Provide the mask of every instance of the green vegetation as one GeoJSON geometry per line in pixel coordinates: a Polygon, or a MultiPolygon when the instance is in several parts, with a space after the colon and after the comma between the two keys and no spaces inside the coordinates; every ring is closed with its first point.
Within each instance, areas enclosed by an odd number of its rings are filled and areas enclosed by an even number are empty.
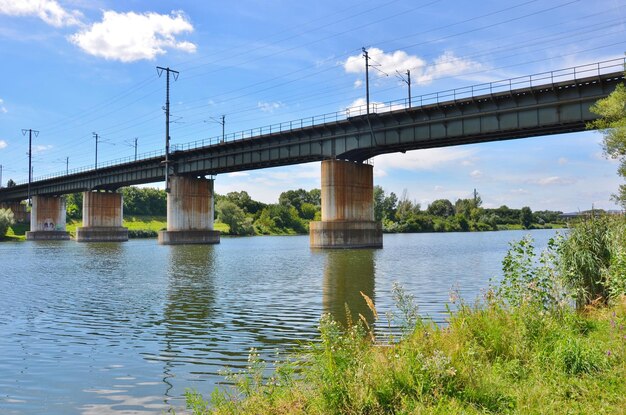
{"type": "Polygon", "coordinates": [[[14,224],[14,216],[13,212],[9,209],[0,209],[0,237],[4,237],[6,234],[10,226],[14,224]]]}
{"type": "MultiPolygon", "coordinates": [[[[618,174],[623,177],[626,177],[626,87],[623,83],[617,85],[616,89],[606,98],[599,100],[596,104],[591,107],[591,111],[601,117],[588,125],[588,128],[600,130],[604,136],[603,144],[605,153],[608,157],[619,160],[620,164],[618,170],[618,174]]],[[[626,185],[620,185],[618,194],[614,195],[614,200],[626,209],[626,185]]]]}
{"type": "MultiPolygon", "coordinates": [[[[396,342],[393,333],[373,332],[362,316],[352,318],[344,328],[325,314],[319,322],[320,340],[304,347],[299,354],[275,363],[272,372],[253,349],[246,368],[228,376],[232,386],[214,391],[208,401],[195,391],[187,391],[187,404],[194,414],[363,414],[535,413],[623,413],[626,403],[626,294],[623,250],[625,218],[600,218],[579,224],[571,233],[594,233],[587,241],[559,238],[551,242],[547,250],[538,256],[530,238],[514,243],[503,262],[503,279],[493,282],[483,300],[473,305],[451,298],[454,307],[444,328],[418,317],[412,297],[394,286],[394,296],[399,313],[395,316],[387,314],[389,320],[400,319],[409,330],[396,342]],[[597,238],[604,238],[609,246],[607,257],[590,265],[588,261],[570,263],[572,257],[597,257],[597,238]],[[579,310],[571,306],[572,297],[582,300],[579,310]],[[605,288],[601,292],[593,286],[599,283],[605,288]]],[[[379,315],[371,300],[363,295],[374,316],[379,315]]]]}
{"type": "Polygon", "coordinates": [[[409,200],[405,191],[400,199],[392,191],[388,196],[380,186],[374,186],[375,219],[382,221],[384,231],[389,233],[400,232],[443,232],[492,231],[504,229],[540,229],[558,227],[562,227],[563,223],[558,216],[563,212],[545,211],[533,212],[528,206],[521,209],[511,209],[505,206],[495,209],[483,208],[480,196],[476,193],[473,199],[458,199],[454,204],[446,199],[439,199],[432,202],[425,211],[421,210],[420,204],[409,200]]]}

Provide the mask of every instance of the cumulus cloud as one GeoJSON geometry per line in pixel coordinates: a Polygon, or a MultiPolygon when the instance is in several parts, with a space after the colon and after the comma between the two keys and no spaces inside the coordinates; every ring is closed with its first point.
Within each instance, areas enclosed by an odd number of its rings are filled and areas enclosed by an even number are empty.
{"type": "Polygon", "coordinates": [[[83,17],[82,13],[76,10],[67,11],[55,0],[0,0],[0,14],[12,16],[34,16],[39,18],[46,23],[55,27],[77,26],[81,25],[81,21],[83,17]]]}
{"type": "Polygon", "coordinates": [[[5,148],[9,145],[8,144],[5,140],[0,140],[0,150],[5,148]]]}
{"type": "Polygon", "coordinates": [[[124,62],[131,62],[139,60],[154,60],[157,56],[165,54],[167,49],[173,49],[191,53],[196,52],[196,45],[190,42],[177,40],[176,35],[193,32],[194,28],[182,11],[173,11],[168,16],[152,12],[146,13],[137,13],[133,12],[121,13],[109,10],[104,12],[102,21],[88,26],[68,39],[89,54],[111,60],[118,60],[124,62]]]}
{"type": "Polygon", "coordinates": [[[449,148],[435,148],[429,149],[409,151],[405,154],[397,153],[386,154],[375,157],[375,167],[383,170],[398,169],[414,171],[425,170],[433,170],[444,165],[453,163],[458,164],[464,159],[472,157],[475,151],[471,149],[449,148]]]}
{"type": "MultiPolygon", "coordinates": [[[[348,105],[345,110],[348,117],[361,115],[366,114],[367,103],[365,98],[358,98],[348,105]]],[[[376,102],[370,101],[370,112],[377,113],[381,113],[406,108],[401,104],[397,104],[387,105],[381,102],[376,102]]]]}
{"type": "Polygon", "coordinates": [[[476,169],[471,172],[470,175],[473,178],[479,178],[483,176],[483,173],[479,170],[476,169]]]}
{"type": "Polygon", "coordinates": [[[7,113],[8,111],[4,105],[4,100],[0,98],[0,113],[7,113]]]}
{"type": "MultiPolygon", "coordinates": [[[[427,84],[438,78],[450,76],[457,76],[470,71],[475,71],[481,69],[482,65],[478,62],[456,56],[453,52],[447,51],[429,63],[423,59],[415,55],[410,55],[403,51],[398,51],[387,53],[380,49],[376,48],[369,48],[368,52],[370,59],[370,64],[375,66],[376,70],[369,73],[382,77],[395,74],[397,71],[403,74],[407,70],[411,70],[412,78],[412,83],[421,84],[427,84]]],[[[365,72],[365,66],[363,57],[359,54],[348,58],[343,65],[346,73],[353,73],[360,74],[365,72]]]]}
{"type": "Polygon", "coordinates": [[[285,105],[281,102],[259,102],[258,101],[257,106],[261,111],[271,113],[285,105]]]}
{"type": "Polygon", "coordinates": [[[363,84],[363,80],[359,79],[358,79],[356,80],[355,80],[354,84],[354,88],[356,89],[360,88],[363,84]]]}

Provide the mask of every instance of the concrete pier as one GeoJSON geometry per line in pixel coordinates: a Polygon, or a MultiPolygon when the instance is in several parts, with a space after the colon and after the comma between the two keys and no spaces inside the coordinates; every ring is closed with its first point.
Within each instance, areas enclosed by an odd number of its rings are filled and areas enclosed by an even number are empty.
{"type": "Polygon", "coordinates": [[[184,244],[216,244],[220,242],[220,232],[213,229],[214,221],[214,203],[213,180],[208,179],[182,176],[170,176],[170,191],[167,196],[167,230],[158,232],[158,242],[165,245],[184,244]]]}
{"type": "Polygon", "coordinates": [[[373,183],[373,169],[371,165],[339,160],[324,160],[321,165],[321,222],[310,222],[310,247],[315,248],[382,248],[382,224],[374,220],[373,183]]]}
{"type": "Polygon", "coordinates": [[[30,231],[26,232],[26,240],[69,240],[70,236],[66,229],[66,205],[64,197],[40,196],[32,196],[30,231]]]}
{"type": "Polygon", "coordinates": [[[78,228],[76,232],[76,241],[81,242],[122,242],[128,240],[128,229],[122,227],[123,213],[123,207],[122,194],[118,193],[102,192],[83,192],[83,226],[78,228]]]}

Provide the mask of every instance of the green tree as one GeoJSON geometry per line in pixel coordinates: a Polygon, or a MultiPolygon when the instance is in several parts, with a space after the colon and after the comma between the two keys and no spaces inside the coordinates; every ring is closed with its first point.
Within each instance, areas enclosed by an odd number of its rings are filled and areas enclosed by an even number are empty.
{"type": "Polygon", "coordinates": [[[446,199],[439,199],[434,201],[428,206],[427,211],[428,214],[436,216],[445,217],[453,216],[455,213],[454,207],[450,201],[446,199]]]}
{"type": "Polygon", "coordinates": [[[228,225],[229,227],[229,233],[235,235],[250,235],[254,233],[254,229],[252,225],[252,219],[247,217],[244,210],[231,201],[224,199],[218,201],[216,208],[218,220],[228,225]]]}
{"type": "MultiPolygon", "coordinates": [[[[616,89],[607,97],[596,102],[590,109],[594,113],[600,116],[600,118],[588,124],[588,128],[597,129],[601,131],[604,137],[603,145],[606,156],[619,160],[620,164],[618,170],[619,175],[626,178],[626,86],[622,83],[617,85],[616,89]]],[[[622,184],[619,188],[619,192],[613,196],[614,200],[619,203],[622,207],[626,208],[626,185],[622,184]]]]}
{"type": "Polygon", "coordinates": [[[232,202],[238,206],[246,212],[251,214],[255,214],[261,210],[266,205],[262,203],[254,200],[250,196],[246,191],[241,191],[237,192],[230,192],[222,197],[232,202]]]}
{"type": "Polygon", "coordinates": [[[528,230],[531,226],[533,218],[532,210],[528,207],[526,206],[521,209],[520,214],[520,222],[523,228],[528,230]]]}
{"type": "Polygon", "coordinates": [[[69,194],[65,196],[66,202],[66,215],[68,219],[78,219],[82,217],[82,203],[83,197],[82,193],[75,193],[73,194],[69,194]]]}
{"type": "Polygon", "coordinates": [[[10,178],[7,182],[7,187],[12,187],[16,186],[16,183],[11,179],[10,178]]]}
{"type": "Polygon", "coordinates": [[[9,227],[14,224],[14,213],[9,209],[0,209],[0,238],[4,237],[9,227]]]}

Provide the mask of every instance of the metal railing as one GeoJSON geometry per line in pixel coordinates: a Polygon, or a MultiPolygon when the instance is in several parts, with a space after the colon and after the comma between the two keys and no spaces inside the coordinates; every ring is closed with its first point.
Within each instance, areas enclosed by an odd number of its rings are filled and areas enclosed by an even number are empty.
{"type": "MultiPolygon", "coordinates": [[[[486,83],[425,94],[411,97],[411,108],[407,98],[379,103],[370,103],[370,109],[369,114],[377,114],[471,98],[482,95],[509,92],[520,89],[552,85],[556,83],[565,82],[616,72],[624,71],[626,63],[626,58],[619,58],[600,62],[486,83]]],[[[259,127],[180,144],[171,144],[171,152],[185,151],[219,145],[224,143],[252,139],[271,134],[287,132],[320,125],[332,122],[338,122],[368,114],[367,105],[360,105],[342,110],[259,127]]],[[[69,172],[60,172],[38,177],[32,181],[44,180],[62,176],[96,170],[93,166],[88,166],[70,170],[69,172]]],[[[134,156],[113,160],[98,165],[98,169],[131,163],[135,161],[134,156]]],[[[164,150],[156,150],[151,152],[141,154],[137,161],[147,160],[151,158],[164,156],[164,150]]],[[[28,181],[22,181],[15,184],[24,184],[28,181]]]]}

